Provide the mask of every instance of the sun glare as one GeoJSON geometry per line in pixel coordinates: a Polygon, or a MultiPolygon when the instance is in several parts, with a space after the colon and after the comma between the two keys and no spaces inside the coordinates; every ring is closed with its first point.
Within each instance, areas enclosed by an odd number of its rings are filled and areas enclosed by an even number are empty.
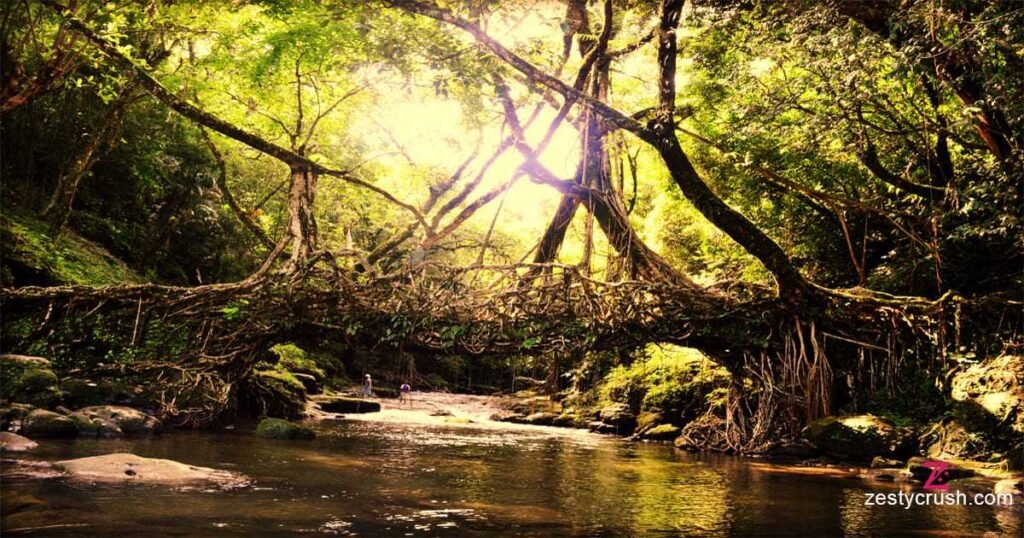
{"type": "MultiPolygon", "coordinates": [[[[463,184],[475,176],[494,153],[508,133],[497,119],[479,129],[467,126],[462,107],[456,100],[432,96],[395,94],[382,98],[374,111],[359,122],[356,132],[376,134],[367,142],[376,146],[377,163],[391,169],[381,184],[404,200],[419,203],[427,198],[427,186],[410,178],[407,165],[429,166],[444,174],[452,173],[479,147],[476,157],[463,175],[463,184]]],[[[550,186],[536,183],[527,175],[520,174],[515,183],[503,196],[496,199],[475,214],[468,224],[487,229],[499,205],[501,227],[535,235],[542,232],[558,203],[560,193],[550,186]]],[[[561,125],[539,160],[558,177],[567,179],[573,176],[579,153],[578,133],[570,126],[561,125]]],[[[488,169],[470,201],[500,186],[516,176],[524,158],[513,149],[509,149],[488,169]]],[[[555,115],[555,111],[547,110],[539,115],[526,131],[529,144],[534,147],[543,137],[555,115]]],[[[525,120],[532,111],[524,110],[519,113],[525,120]]]]}

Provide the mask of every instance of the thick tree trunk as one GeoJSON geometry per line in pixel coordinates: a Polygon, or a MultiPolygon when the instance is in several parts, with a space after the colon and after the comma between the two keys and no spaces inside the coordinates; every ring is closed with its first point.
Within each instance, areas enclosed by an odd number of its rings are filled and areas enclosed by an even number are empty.
{"type": "Polygon", "coordinates": [[[292,167],[290,172],[289,211],[289,218],[288,231],[291,242],[291,249],[289,265],[293,270],[302,266],[317,249],[318,243],[318,233],[313,211],[318,174],[302,166],[292,167]]]}
{"type": "Polygon", "coordinates": [[[555,260],[563,242],[569,225],[573,219],[579,206],[579,200],[568,194],[563,194],[555,213],[543,235],[533,260],[534,263],[549,263],[555,260]]]}

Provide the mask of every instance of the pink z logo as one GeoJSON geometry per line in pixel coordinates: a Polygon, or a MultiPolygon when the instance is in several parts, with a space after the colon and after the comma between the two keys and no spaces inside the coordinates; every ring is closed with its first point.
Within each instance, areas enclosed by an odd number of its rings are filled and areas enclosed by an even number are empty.
{"type": "Polygon", "coordinates": [[[948,490],[949,484],[945,482],[949,474],[947,471],[950,463],[939,461],[926,461],[921,465],[930,470],[930,474],[923,486],[924,489],[939,490],[948,490]]]}

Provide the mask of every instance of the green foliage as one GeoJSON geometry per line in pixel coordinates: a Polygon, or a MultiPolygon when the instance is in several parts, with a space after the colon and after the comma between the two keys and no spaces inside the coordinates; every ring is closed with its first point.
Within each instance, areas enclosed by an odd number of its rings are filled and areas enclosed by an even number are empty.
{"type": "Polygon", "coordinates": [[[942,415],[949,402],[939,388],[934,377],[926,372],[918,370],[909,370],[902,373],[900,383],[893,387],[879,390],[870,396],[866,408],[867,412],[886,418],[898,426],[919,426],[942,415]]]}
{"type": "Polygon", "coordinates": [[[142,278],[104,248],[71,232],[66,232],[55,237],[46,224],[24,214],[11,212],[0,215],[0,233],[4,237],[3,264],[6,269],[4,285],[11,285],[16,283],[102,285],[144,282],[142,278]]]}
{"type": "Polygon", "coordinates": [[[728,383],[729,375],[721,368],[713,365],[696,350],[668,345],[649,345],[632,364],[617,366],[606,375],[598,390],[599,397],[597,408],[612,403],[624,403],[640,414],[648,413],[656,415],[673,424],[683,424],[692,419],[712,402],[715,391],[728,383]]]}
{"type": "Polygon", "coordinates": [[[320,379],[326,378],[326,373],[313,358],[307,355],[306,351],[291,343],[285,344],[278,344],[270,348],[271,352],[278,356],[276,367],[290,372],[308,374],[320,379]]]}

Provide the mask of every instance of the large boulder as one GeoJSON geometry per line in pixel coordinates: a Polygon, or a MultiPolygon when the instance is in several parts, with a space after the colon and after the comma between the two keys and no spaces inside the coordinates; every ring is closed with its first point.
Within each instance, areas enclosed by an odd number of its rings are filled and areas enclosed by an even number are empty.
{"type": "Polygon", "coordinates": [[[974,431],[982,431],[1008,437],[1012,436],[1018,438],[1024,436],[1024,357],[1017,355],[1002,355],[971,366],[953,377],[951,383],[951,397],[957,403],[955,412],[965,425],[974,431]]]}
{"type": "Polygon", "coordinates": [[[887,420],[870,414],[835,417],[827,417],[814,421],[805,428],[802,434],[803,439],[819,450],[831,456],[845,459],[869,461],[876,456],[897,457],[904,457],[914,450],[914,437],[910,431],[897,427],[887,420]]]}
{"type": "Polygon", "coordinates": [[[626,404],[619,403],[615,403],[606,406],[601,409],[599,413],[599,420],[613,429],[616,434],[623,435],[628,435],[632,433],[637,425],[637,418],[626,404]]]}
{"type": "Polygon", "coordinates": [[[282,419],[272,418],[268,418],[261,421],[258,426],[256,432],[257,436],[271,439],[294,440],[307,440],[315,438],[315,433],[310,429],[282,419]]]}
{"type": "Polygon", "coordinates": [[[23,436],[9,432],[0,432],[0,451],[17,452],[29,451],[37,447],[37,443],[23,436]]]}
{"type": "Polygon", "coordinates": [[[74,437],[78,435],[78,429],[75,422],[67,416],[46,410],[36,409],[23,418],[21,432],[36,437],[74,437]]]}
{"type": "Polygon", "coordinates": [[[245,484],[245,478],[237,473],[209,468],[190,465],[170,460],[162,459],[144,458],[133,454],[117,453],[55,462],[54,466],[63,471],[71,478],[96,483],[133,483],[172,486],[196,486],[209,485],[232,486],[245,484]]]}
{"type": "Polygon", "coordinates": [[[53,370],[50,361],[44,358],[24,355],[5,354],[0,356],[0,399],[8,400],[43,407],[51,407],[60,402],[61,393],[58,388],[58,379],[53,370]]]}
{"type": "Polygon", "coordinates": [[[111,437],[116,437],[124,435],[149,435],[160,432],[162,425],[158,419],[140,411],[129,407],[108,405],[110,406],[94,406],[81,409],[71,414],[70,418],[75,421],[81,433],[111,437]]]}

